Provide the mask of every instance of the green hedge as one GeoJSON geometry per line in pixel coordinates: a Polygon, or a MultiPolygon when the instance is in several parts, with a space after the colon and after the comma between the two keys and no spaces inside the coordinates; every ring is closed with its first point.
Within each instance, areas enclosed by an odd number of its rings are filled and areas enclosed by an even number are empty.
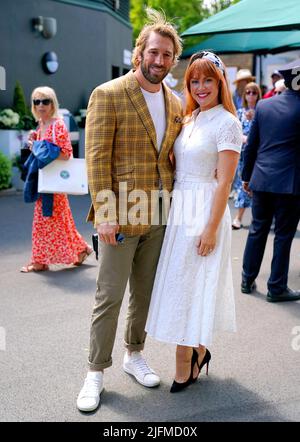
{"type": "Polygon", "coordinates": [[[0,150],[0,190],[9,188],[11,183],[12,173],[12,167],[11,162],[0,150]]]}

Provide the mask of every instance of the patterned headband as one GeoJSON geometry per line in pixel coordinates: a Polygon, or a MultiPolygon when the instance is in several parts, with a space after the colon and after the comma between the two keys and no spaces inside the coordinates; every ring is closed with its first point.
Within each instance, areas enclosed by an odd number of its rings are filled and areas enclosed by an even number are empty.
{"type": "Polygon", "coordinates": [[[224,76],[225,70],[224,66],[220,58],[215,54],[211,52],[207,51],[203,51],[198,53],[197,53],[192,56],[190,61],[190,65],[197,59],[201,59],[203,58],[208,60],[212,62],[222,73],[224,76]]]}

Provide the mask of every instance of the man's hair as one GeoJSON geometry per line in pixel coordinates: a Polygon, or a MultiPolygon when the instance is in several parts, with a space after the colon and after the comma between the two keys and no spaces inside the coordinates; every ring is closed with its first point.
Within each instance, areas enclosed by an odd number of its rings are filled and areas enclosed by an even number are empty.
{"type": "Polygon", "coordinates": [[[164,37],[170,38],[172,40],[174,47],[174,65],[177,63],[182,51],[182,41],[175,28],[174,25],[167,21],[165,14],[163,12],[161,13],[151,8],[146,8],[148,22],[142,29],[138,37],[137,37],[135,46],[132,57],[132,63],[135,69],[141,62],[137,59],[143,52],[146,46],[149,37],[152,31],[164,37]]]}

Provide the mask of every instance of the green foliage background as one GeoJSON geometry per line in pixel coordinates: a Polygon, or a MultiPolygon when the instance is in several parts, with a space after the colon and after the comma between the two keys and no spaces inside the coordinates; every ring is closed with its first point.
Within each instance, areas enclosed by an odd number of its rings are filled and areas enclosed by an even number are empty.
{"type": "Polygon", "coordinates": [[[0,151],[0,190],[9,188],[11,180],[12,173],[11,170],[11,163],[9,159],[0,151]]]}
{"type": "MultiPolygon", "coordinates": [[[[209,9],[205,4],[204,0],[131,0],[130,18],[133,28],[133,36],[134,42],[146,21],[146,16],[145,9],[147,6],[155,9],[164,11],[168,20],[174,24],[179,34],[191,26],[226,8],[232,4],[236,3],[240,0],[211,0],[209,9]]],[[[199,42],[207,37],[189,37],[184,40],[184,46],[186,48],[199,42]]]]}

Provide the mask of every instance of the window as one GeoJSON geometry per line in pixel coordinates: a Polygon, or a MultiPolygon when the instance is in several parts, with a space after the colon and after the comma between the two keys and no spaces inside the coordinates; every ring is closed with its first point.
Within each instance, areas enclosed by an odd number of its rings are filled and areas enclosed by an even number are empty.
{"type": "Polygon", "coordinates": [[[112,79],[118,78],[120,75],[120,68],[117,66],[112,66],[112,79]]]}

